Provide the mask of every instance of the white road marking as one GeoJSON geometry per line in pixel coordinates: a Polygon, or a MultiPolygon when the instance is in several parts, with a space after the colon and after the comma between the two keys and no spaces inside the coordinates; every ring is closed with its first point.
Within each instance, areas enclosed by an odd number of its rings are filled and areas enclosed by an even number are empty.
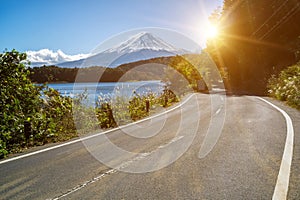
{"type": "Polygon", "coordinates": [[[282,113],[282,114],[285,118],[287,126],[287,134],[286,141],[283,154],[280,168],[277,180],[272,199],[275,200],[283,200],[287,198],[288,189],[289,185],[290,170],[292,161],[294,140],[294,133],[292,121],[288,114],[286,112],[263,98],[257,97],[259,99],[270,105],[282,113]]]}
{"type": "Polygon", "coordinates": [[[173,143],[183,138],[185,136],[178,136],[174,138],[169,142],[158,147],[158,149],[164,148],[172,143],[173,143]]]}
{"type": "MultiPolygon", "coordinates": [[[[129,160],[124,162],[114,169],[107,170],[107,171],[79,185],[78,185],[64,193],[52,199],[46,199],[49,200],[58,200],[71,194],[88,186],[89,185],[94,183],[109,175],[113,174],[129,166],[134,162],[139,161],[156,152],[158,150],[156,149],[150,152],[143,153],[129,160]]],[[[164,148],[165,147],[183,138],[185,136],[177,136],[170,141],[158,147],[158,149],[164,148]]]]}
{"type": "Polygon", "coordinates": [[[86,140],[99,136],[105,134],[130,126],[134,124],[136,124],[152,119],[168,113],[180,107],[186,103],[194,96],[195,96],[195,92],[194,94],[190,95],[187,99],[178,105],[166,111],[150,117],[125,125],[106,131],[102,132],[89,136],[81,138],[68,142],[51,147],[40,150],[26,154],[18,156],[8,159],[1,161],[0,160],[0,164],[8,163],[9,162],[27,157],[35,155],[41,153],[49,151],[55,149],[65,146],[69,145],[86,140]]]}
{"type": "MultiPolygon", "coordinates": [[[[60,199],[69,195],[89,185],[98,181],[107,176],[116,172],[118,171],[114,169],[111,169],[109,170],[104,173],[99,175],[100,176],[95,177],[92,179],[83,183],[83,184],[77,186],[59,196],[54,198],[53,200],[56,200],[60,199]]],[[[52,200],[53,199],[46,199],[48,200],[52,200]]]]}

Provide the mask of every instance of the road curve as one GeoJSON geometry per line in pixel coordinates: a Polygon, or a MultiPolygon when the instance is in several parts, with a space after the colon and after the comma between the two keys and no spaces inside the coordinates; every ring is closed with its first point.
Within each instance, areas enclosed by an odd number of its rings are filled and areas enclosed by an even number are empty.
{"type": "MultiPolygon", "coordinates": [[[[124,127],[120,130],[115,130],[104,135],[110,142],[121,149],[135,153],[122,156],[112,152],[102,134],[84,142],[76,142],[26,157],[8,162],[1,162],[0,167],[0,199],[7,199],[272,199],[284,151],[287,132],[286,121],[282,114],[271,106],[255,97],[249,96],[227,96],[226,101],[226,116],[223,126],[222,132],[213,148],[206,156],[199,158],[199,152],[214,119],[223,112],[212,109],[212,102],[209,95],[196,94],[183,105],[165,114],[153,118],[149,127],[149,121],[145,121],[137,125],[124,127]],[[129,169],[151,169],[157,166],[157,170],[141,173],[131,173],[129,169]],[[112,168],[96,160],[104,156],[110,166],[117,166],[112,168]],[[162,165],[173,159],[167,166],[162,165]]],[[[294,149],[289,184],[288,199],[300,199],[300,164],[300,135],[299,130],[300,118],[299,111],[287,107],[280,103],[273,101],[278,106],[287,111],[293,122],[295,132],[294,149]]]]}

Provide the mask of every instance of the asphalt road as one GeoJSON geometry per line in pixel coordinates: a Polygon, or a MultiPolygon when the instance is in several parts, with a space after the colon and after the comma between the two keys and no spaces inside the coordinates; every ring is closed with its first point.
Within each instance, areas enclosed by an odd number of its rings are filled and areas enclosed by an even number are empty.
{"type": "MultiPolygon", "coordinates": [[[[0,199],[169,199],[272,199],[283,155],[287,133],[287,127],[285,119],[279,111],[255,97],[249,96],[225,96],[216,94],[212,96],[201,94],[197,94],[192,96],[181,106],[154,118],[116,130],[80,141],[76,141],[70,144],[11,161],[0,162],[0,199]],[[222,105],[213,99],[226,99],[226,104],[222,105]]],[[[287,112],[292,119],[294,131],[294,148],[289,182],[287,199],[300,199],[300,114],[297,110],[290,108],[279,102],[267,99],[287,112]]]]}

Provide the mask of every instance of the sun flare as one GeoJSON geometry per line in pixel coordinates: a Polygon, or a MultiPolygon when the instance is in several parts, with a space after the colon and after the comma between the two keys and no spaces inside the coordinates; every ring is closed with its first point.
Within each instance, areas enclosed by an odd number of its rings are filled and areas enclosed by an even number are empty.
{"type": "Polygon", "coordinates": [[[219,33],[218,27],[217,26],[210,23],[211,24],[208,24],[205,30],[205,34],[207,39],[212,39],[217,37],[219,33]]]}

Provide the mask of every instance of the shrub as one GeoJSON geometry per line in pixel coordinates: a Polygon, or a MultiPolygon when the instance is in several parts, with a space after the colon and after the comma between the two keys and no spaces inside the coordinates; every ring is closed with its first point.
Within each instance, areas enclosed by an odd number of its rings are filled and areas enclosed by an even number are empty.
{"type": "Polygon", "coordinates": [[[108,103],[104,103],[102,104],[101,104],[100,108],[97,109],[97,116],[99,123],[100,127],[103,128],[109,128],[116,127],[117,125],[113,116],[113,112],[110,104],[108,103]]]}
{"type": "Polygon", "coordinates": [[[167,107],[171,105],[171,104],[179,101],[179,100],[175,93],[171,90],[166,87],[165,88],[163,91],[163,93],[160,97],[160,102],[163,107],[167,107]]]}
{"type": "Polygon", "coordinates": [[[141,96],[136,93],[134,93],[134,95],[129,102],[129,108],[130,118],[134,121],[138,120],[147,116],[148,116],[149,112],[149,108],[147,112],[146,105],[146,104],[150,104],[150,100],[146,97],[148,96],[141,96]]]}
{"type": "Polygon", "coordinates": [[[73,137],[77,136],[76,128],[82,133],[90,132],[100,125],[101,128],[109,128],[125,124],[129,122],[138,120],[149,115],[150,110],[160,106],[168,107],[171,103],[179,101],[177,97],[170,89],[166,88],[160,96],[157,96],[153,93],[148,93],[140,96],[136,92],[133,97],[129,99],[122,95],[115,97],[113,105],[111,97],[105,98],[94,108],[87,106],[81,104],[88,95],[84,93],[74,98],[67,97],[60,95],[58,91],[44,86],[38,86],[32,83],[29,78],[30,73],[26,66],[26,54],[13,50],[9,52],[0,53],[0,96],[0,158],[4,158],[7,154],[18,152],[27,147],[53,142],[68,140],[73,137]],[[96,115],[98,122],[94,121],[96,115]]]}
{"type": "Polygon", "coordinates": [[[132,97],[121,96],[109,97],[107,95],[99,96],[99,100],[95,109],[98,122],[101,128],[108,128],[115,127],[118,125],[123,125],[143,118],[148,116],[154,110],[160,107],[167,107],[171,105],[175,102],[179,101],[178,97],[169,89],[165,88],[162,94],[158,95],[154,93],[150,92],[143,94],[139,94],[134,92],[132,97]]]}
{"type": "Polygon", "coordinates": [[[51,88],[44,88],[43,93],[43,102],[41,105],[40,111],[38,115],[39,119],[34,121],[36,123],[31,123],[37,133],[33,135],[33,139],[35,142],[39,142],[43,144],[50,142],[64,141],[71,138],[76,136],[76,128],[73,119],[72,108],[73,110],[73,99],[69,97],[61,96],[58,91],[51,88]]]}
{"type": "Polygon", "coordinates": [[[47,88],[44,86],[39,86],[35,85],[30,81],[29,76],[30,72],[26,67],[26,54],[17,52],[15,49],[10,52],[5,52],[0,55],[0,96],[1,94],[0,103],[0,158],[4,157],[9,153],[19,152],[24,148],[35,145],[41,145],[49,142],[53,142],[65,140],[75,136],[76,131],[73,120],[72,111],[72,98],[61,96],[56,90],[47,88]]]}
{"type": "Polygon", "coordinates": [[[268,91],[269,95],[279,100],[288,102],[287,103],[287,104],[298,109],[300,109],[300,63],[299,62],[298,64],[291,66],[280,72],[280,73],[277,77],[273,76],[269,79],[268,86],[268,91]]]}
{"type": "Polygon", "coordinates": [[[40,94],[41,88],[33,85],[29,79],[28,76],[30,72],[25,67],[26,54],[13,50],[10,52],[6,52],[0,55],[0,86],[1,84],[0,93],[1,97],[0,104],[0,147],[1,157],[3,157],[12,150],[21,148],[27,145],[26,143],[30,136],[25,129],[25,124],[36,118],[36,115],[40,108],[41,99],[40,98],[40,94]]]}

